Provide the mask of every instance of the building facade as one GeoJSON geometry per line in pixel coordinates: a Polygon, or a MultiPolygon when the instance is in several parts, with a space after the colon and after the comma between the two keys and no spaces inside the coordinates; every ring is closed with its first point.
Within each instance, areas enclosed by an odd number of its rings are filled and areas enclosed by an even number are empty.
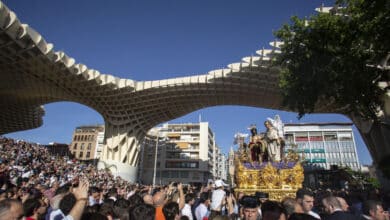
{"type": "Polygon", "coordinates": [[[355,171],[360,170],[360,165],[357,154],[355,141],[352,129],[352,123],[309,123],[307,124],[284,124],[284,132],[286,144],[285,153],[290,149],[297,151],[313,168],[317,168],[330,169],[332,165],[335,165],[343,167],[348,167],[355,171]]]}
{"type": "Polygon", "coordinates": [[[69,145],[67,144],[58,143],[52,142],[45,146],[52,155],[61,156],[65,156],[69,157],[71,156],[71,152],[69,150],[69,145]]]}
{"type": "Polygon", "coordinates": [[[72,142],[69,147],[70,152],[73,154],[76,159],[83,160],[88,160],[99,159],[101,155],[104,144],[104,125],[97,125],[95,126],[81,126],[76,128],[73,134],[72,142]]]}
{"type": "Polygon", "coordinates": [[[215,166],[213,167],[216,167],[214,175],[215,178],[220,179],[227,180],[228,172],[228,160],[227,162],[228,157],[224,155],[222,151],[221,153],[221,148],[218,147],[218,153],[216,156],[215,166]]]}
{"type": "Polygon", "coordinates": [[[202,122],[198,123],[172,124],[165,124],[161,127],[154,128],[154,132],[149,132],[143,143],[141,151],[141,158],[139,168],[139,180],[145,184],[167,184],[172,181],[186,183],[204,183],[211,179],[226,179],[225,158],[216,144],[214,134],[210,128],[208,122],[202,122]]]}

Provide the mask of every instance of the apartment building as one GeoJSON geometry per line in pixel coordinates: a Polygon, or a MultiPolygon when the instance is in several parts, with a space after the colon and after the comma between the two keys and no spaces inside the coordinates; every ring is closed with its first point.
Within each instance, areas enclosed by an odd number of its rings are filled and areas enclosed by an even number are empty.
{"type": "Polygon", "coordinates": [[[310,165],[315,168],[319,168],[330,169],[332,165],[336,165],[340,166],[349,167],[354,170],[360,170],[360,165],[356,149],[356,145],[352,129],[352,123],[308,123],[304,124],[284,124],[284,131],[286,143],[285,152],[286,152],[290,149],[294,149],[309,162],[310,165]]]}
{"type": "Polygon", "coordinates": [[[86,160],[99,159],[103,149],[104,135],[104,125],[97,125],[95,126],[81,126],[76,128],[73,134],[72,142],[69,147],[70,152],[74,155],[76,159],[82,160],[86,160]]]}
{"type": "Polygon", "coordinates": [[[226,180],[227,178],[228,169],[227,167],[228,163],[227,158],[223,153],[220,147],[216,145],[215,149],[214,150],[214,155],[215,159],[213,163],[213,176],[219,179],[221,179],[226,180]]]}
{"type": "Polygon", "coordinates": [[[217,178],[226,179],[226,171],[224,167],[225,159],[220,149],[216,144],[214,134],[210,128],[208,122],[201,122],[199,123],[169,124],[164,124],[151,130],[146,137],[142,145],[139,169],[139,180],[145,184],[166,184],[172,181],[187,183],[205,183],[210,179],[215,179],[217,178]]]}

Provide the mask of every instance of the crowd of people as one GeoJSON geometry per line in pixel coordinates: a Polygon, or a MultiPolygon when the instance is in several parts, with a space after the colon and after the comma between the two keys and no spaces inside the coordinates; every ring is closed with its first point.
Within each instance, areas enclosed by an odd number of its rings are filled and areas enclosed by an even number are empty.
{"type": "Polygon", "coordinates": [[[68,220],[88,219],[153,220],[218,220],[241,219],[245,220],[322,219],[328,220],[346,219],[367,219],[380,220],[389,219],[389,195],[378,190],[353,192],[347,190],[317,189],[301,189],[297,191],[295,199],[287,197],[280,201],[273,201],[268,198],[268,193],[258,192],[254,195],[246,195],[242,192],[235,192],[234,188],[230,188],[221,180],[216,180],[210,184],[199,186],[187,185],[175,182],[162,186],[151,186],[127,182],[119,177],[115,177],[109,172],[105,170],[98,170],[95,166],[66,158],[51,155],[45,147],[39,145],[1,137],[0,142],[0,220],[17,219],[36,220],[40,219],[55,220],[63,219],[68,220]]]}

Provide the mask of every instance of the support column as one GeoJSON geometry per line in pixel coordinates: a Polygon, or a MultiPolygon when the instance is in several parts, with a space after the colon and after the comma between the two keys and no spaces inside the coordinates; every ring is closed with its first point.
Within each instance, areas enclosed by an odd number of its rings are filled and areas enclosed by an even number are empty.
{"type": "Polygon", "coordinates": [[[379,167],[378,166],[380,162],[386,158],[390,158],[390,124],[384,119],[383,121],[379,121],[365,120],[359,117],[351,117],[351,118],[358,129],[371,155],[373,160],[373,164],[377,170],[377,176],[380,181],[382,186],[386,189],[390,189],[390,182],[389,178],[386,178],[380,170],[378,171],[379,167]]]}
{"type": "Polygon", "coordinates": [[[109,123],[105,123],[105,145],[103,150],[103,154],[98,165],[98,169],[110,169],[113,175],[118,176],[122,178],[131,182],[137,182],[137,174],[139,157],[140,141],[143,137],[134,135],[140,132],[135,131],[133,127],[125,126],[113,125],[109,123]]]}

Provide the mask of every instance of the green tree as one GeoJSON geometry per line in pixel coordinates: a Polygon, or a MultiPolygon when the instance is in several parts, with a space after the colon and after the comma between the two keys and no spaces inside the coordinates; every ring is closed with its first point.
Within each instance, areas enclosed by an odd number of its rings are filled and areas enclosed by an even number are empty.
{"type": "Polygon", "coordinates": [[[298,112],[300,118],[305,114],[320,110],[325,111],[337,109],[338,112],[348,115],[354,114],[365,119],[378,120],[378,114],[383,108],[383,97],[388,89],[377,86],[379,81],[388,81],[390,76],[388,62],[390,55],[390,0],[340,0],[330,13],[319,13],[306,20],[292,16],[291,23],[285,25],[275,33],[276,37],[282,41],[281,53],[277,58],[275,64],[281,67],[280,85],[284,99],[283,104],[291,109],[298,112]]]}

